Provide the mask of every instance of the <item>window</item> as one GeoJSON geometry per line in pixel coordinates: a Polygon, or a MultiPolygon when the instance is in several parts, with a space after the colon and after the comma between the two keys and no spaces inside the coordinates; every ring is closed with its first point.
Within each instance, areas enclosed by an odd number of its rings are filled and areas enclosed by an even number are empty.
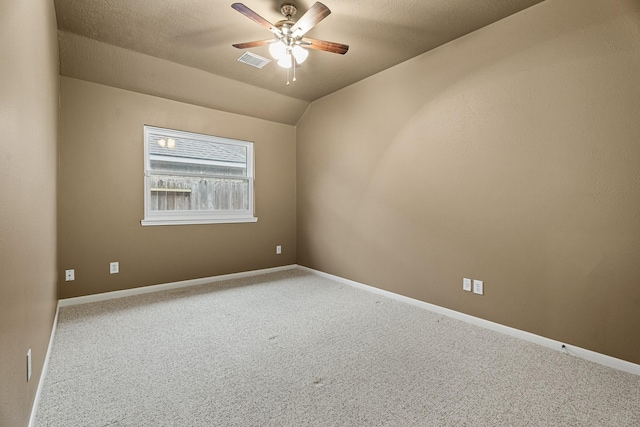
{"type": "Polygon", "coordinates": [[[145,177],[144,216],[141,225],[205,224],[210,223],[255,222],[253,207],[253,143],[249,142],[148,126],[144,126],[145,177]]]}

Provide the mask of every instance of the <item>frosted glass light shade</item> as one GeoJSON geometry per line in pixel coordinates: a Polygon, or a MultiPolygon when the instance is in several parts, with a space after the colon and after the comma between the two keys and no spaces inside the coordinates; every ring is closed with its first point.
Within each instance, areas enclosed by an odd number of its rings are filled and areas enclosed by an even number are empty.
{"type": "Polygon", "coordinates": [[[298,45],[297,45],[293,47],[292,52],[298,64],[301,64],[307,59],[309,52],[305,49],[298,45]]]}
{"type": "Polygon", "coordinates": [[[292,63],[292,56],[289,54],[287,54],[282,57],[282,58],[278,60],[278,65],[284,68],[291,68],[293,64],[292,63]]]}
{"type": "Polygon", "coordinates": [[[286,53],[286,48],[285,44],[281,41],[276,41],[278,42],[272,43],[269,46],[269,51],[270,53],[275,59],[279,60],[285,56],[287,52],[286,53]]]}

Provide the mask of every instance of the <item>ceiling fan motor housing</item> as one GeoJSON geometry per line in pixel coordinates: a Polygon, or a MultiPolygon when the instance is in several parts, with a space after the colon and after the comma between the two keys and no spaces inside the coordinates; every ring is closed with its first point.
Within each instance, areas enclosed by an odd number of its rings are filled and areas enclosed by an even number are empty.
{"type": "MultiPolygon", "coordinates": [[[[288,20],[282,20],[275,23],[275,27],[281,31],[283,36],[289,36],[291,33],[291,28],[293,28],[295,21],[290,20],[286,19],[288,20]]],[[[277,34],[276,37],[280,39],[283,37],[279,37],[277,34]]]]}

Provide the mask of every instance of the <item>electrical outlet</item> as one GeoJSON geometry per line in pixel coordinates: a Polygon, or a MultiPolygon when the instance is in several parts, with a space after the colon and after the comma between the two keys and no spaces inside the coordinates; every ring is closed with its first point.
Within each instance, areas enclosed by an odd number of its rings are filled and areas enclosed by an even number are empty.
{"type": "Polygon", "coordinates": [[[65,281],[74,281],[75,279],[75,273],[74,269],[69,269],[71,270],[65,270],[65,281]]]}
{"type": "Polygon", "coordinates": [[[111,262],[110,265],[110,274],[114,274],[119,273],[119,262],[111,262]]]}
{"type": "Polygon", "coordinates": [[[31,353],[31,349],[29,349],[27,353],[27,382],[30,381],[32,374],[32,366],[31,353]]]}
{"type": "Polygon", "coordinates": [[[483,295],[483,281],[477,280],[473,280],[473,291],[474,293],[479,295],[483,295]]]}
{"type": "Polygon", "coordinates": [[[466,291],[470,292],[472,289],[472,283],[471,279],[467,278],[463,278],[463,290],[466,291]]]}
{"type": "Polygon", "coordinates": [[[276,254],[281,254],[282,252],[282,247],[279,245],[277,245],[276,248],[276,254]]]}

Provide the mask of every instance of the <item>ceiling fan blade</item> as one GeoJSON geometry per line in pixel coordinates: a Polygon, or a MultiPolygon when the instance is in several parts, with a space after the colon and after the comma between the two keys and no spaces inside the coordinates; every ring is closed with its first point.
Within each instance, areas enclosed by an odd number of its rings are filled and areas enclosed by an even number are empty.
{"type": "Polygon", "coordinates": [[[269,44],[275,41],[275,39],[270,39],[268,40],[264,40],[248,42],[243,43],[233,44],[233,47],[235,47],[239,49],[244,49],[262,46],[269,44]]]}
{"type": "Polygon", "coordinates": [[[232,3],[231,7],[242,14],[263,27],[277,34],[281,34],[281,31],[268,21],[246,6],[241,3],[232,3]]]}
{"type": "Polygon", "coordinates": [[[348,51],[349,47],[348,45],[309,38],[303,38],[301,44],[303,47],[335,53],[344,55],[348,51]]]}
{"type": "Polygon", "coordinates": [[[330,9],[322,3],[316,2],[296,23],[292,29],[292,33],[293,37],[300,37],[310,30],[317,24],[331,13],[330,9]]]}

